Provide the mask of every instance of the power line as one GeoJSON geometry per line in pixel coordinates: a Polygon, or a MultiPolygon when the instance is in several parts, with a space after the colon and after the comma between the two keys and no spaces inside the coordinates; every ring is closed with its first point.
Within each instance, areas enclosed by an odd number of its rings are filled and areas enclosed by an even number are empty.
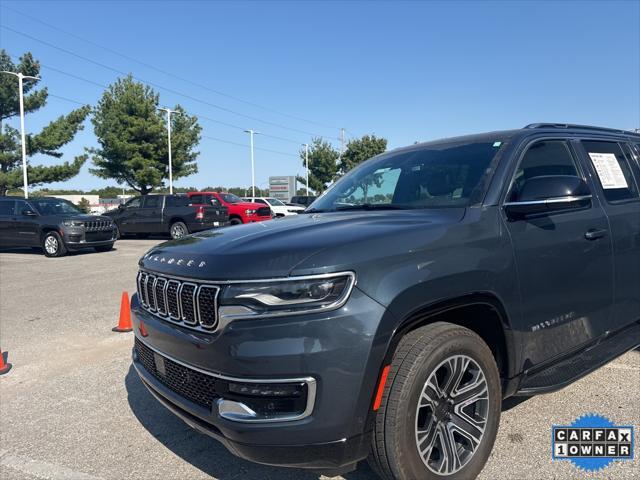
{"type": "Polygon", "coordinates": [[[302,117],[285,113],[241,98],[218,90],[172,73],[113,49],[90,40],[46,22],[40,19],[5,5],[1,6],[26,18],[27,18],[60,32],[121,57],[163,74],[188,83],[198,87],[239,102],[259,108],[280,115],[323,127],[333,129],[339,128],[302,117]]]}
{"type": "MultiPolygon", "coordinates": [[[[106,89],[109,87],[104,84],[61,70],[46,64],[40,63],[40,66],[53,71],[85,82],[106,89]]],[[[191,113],[200,119],[243,131],[246,129],[239,125],[223,121],[209,117],[193,111],[189,109],[190,113],[191,113]]],[[[271,138],[298,145],[302,143],[300,141],[284,137],[263,133],[262,135],[266,137],[271,138]]],[[[17,55],[10,54],[11,57],[15,59],[19,59],[17,55]]]]}
{"type": "MultiPolygon", "coordinates": [[[[233,110],[192,96],[147,80],[131,75],[131,77],[137,81],[142,83],[206,105],[230,113],[255,121],[283,129],[297,132],[315,137],[320,137],[337,139],[337,137],[326,136],[304,130],[291,127],[277,123],[265,120],[233,110]]],[[[7,26],[0,24],[0,28],[4,29],[65,53],[100,67],[114,72],[120,75],[128,76],[127,73],[92,59],[33,36],[7,26]]]]}

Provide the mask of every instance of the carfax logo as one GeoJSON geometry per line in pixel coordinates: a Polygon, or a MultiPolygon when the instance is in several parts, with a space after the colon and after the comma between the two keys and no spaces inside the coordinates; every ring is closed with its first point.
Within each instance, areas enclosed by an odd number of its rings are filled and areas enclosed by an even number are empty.
{"type": "Polygon", "coordinates": [[[615,460],[633,460],[634,450],[634,428],[630,426],[616,426],[608,418],[598,415],[586,415],[576,419],[570,426],[552,426],[552,444],[553,460],[569,460],[577,467],[586,471],[597,471],[606,467],[615,460]]]}

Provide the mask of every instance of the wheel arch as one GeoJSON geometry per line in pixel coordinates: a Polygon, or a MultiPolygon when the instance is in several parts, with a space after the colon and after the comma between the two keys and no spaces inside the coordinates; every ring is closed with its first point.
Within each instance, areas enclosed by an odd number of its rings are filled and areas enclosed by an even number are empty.
{"type": "Polygon", "coordinates": [[[480,336],[493,352],[502,380],[508,379],[516,375],[517,352],[513,338],[510,321],[504,306],[498,297],[491,292],[474,292],[419,306],[408,312],[402,319],[394,331],[388,344],[383,365],[389,364],[392,357],[401,338],[408,333],[420,327],[437,322],[446,322],[462,326],[471,330],[480,336]]]}

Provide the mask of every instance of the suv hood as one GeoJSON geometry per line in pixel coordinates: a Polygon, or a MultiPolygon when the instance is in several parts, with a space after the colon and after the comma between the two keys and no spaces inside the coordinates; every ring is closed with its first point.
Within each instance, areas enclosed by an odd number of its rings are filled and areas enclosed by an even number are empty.
{"type": "Polygon", "coordinates": [[[250,202],[240,202],[233,204],[229,204],[229,205],[241,207],[241,208],[257,210],[258,208],[267,207],[269,206],[267,205],[250,202]]]}
{"type": "Polygon", "coordinates": [[[429,240],[429,231],[437,238],[447,226],[460,221],[464,217],[465,208],[450,208],[435,210],[379,211],[338,212],[296,215],[274,221],[262,222],[200,232],[178,240],[166,242],[151,249],[138,263],[142,267],[162,273],[196,279],[227,280],[283,277],[295,273],[318,273],[354,268],[359,262],[370,261],[393,254],[392,249],[404,251],[423,247],[429,240]]]}

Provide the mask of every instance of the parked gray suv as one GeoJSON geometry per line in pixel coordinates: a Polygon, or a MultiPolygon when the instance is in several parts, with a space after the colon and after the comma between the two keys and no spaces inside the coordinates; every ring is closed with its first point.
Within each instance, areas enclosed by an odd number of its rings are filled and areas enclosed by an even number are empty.
{"type": "Polygon", "coordinates": [[[333,474],[351,469],[367,456],[381,477],[400,480],[475,478],[488,458],[498,429],[502,399],[513,396],[556,391],[640,344],[640,135],[625,131],[561,124],[533,124],[522,129],[447,139],[391,151],[370,159],[340,179],[301,216],[202,233],[154,247],[139,261],[138,292],[132,301],[135,341],[132,361],[143,382],[161,403],[197,430],[220,440],[236,455],[260,463],[314,469],[333,474]]]}
{"type": "Polygon", "coordinates": [[[60,257],[71,251],[92,248],[99,252],[105,252],[112,249],[117,237],[117,228],[109,217],[87,214],[67,200],[53,197],[38,197],[27,199],[9,196],[0,196],[0,247],[30,247],[40,250],[48,257],[60,257]]]}

